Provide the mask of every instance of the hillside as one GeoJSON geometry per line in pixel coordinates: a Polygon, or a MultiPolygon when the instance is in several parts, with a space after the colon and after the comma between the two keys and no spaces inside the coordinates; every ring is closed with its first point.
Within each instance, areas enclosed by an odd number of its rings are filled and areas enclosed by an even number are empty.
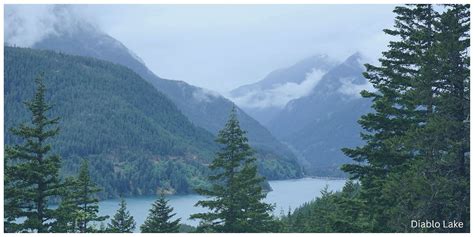
{"type": "MultiPolygon", "coordinates": [[[[188,119],[196,125],[205,129],[215,135],[219,129],[223,127],[227,119],[233,103],[229,100],[212,91],[190,85],[182,81],[169,80],[160,78],[150,71],[138,57],[119,41],[84,22],[78,21],[73,30],[63,32],[59,29],[60,34],[50,36],[36,43],[32,48],[48,49],[75,55],[92,57],[116,63],[128,67],[154,86],[157,90],[167,96],[188,119]]],[[[302,177],[302,172],[295,156],[288,147],[276,139],[268,130],[238,107],[238,117],[244,130],[248,132],[249,142],[256,151],[256,155],[259,163],[260,173],[269,179],[281,179],[302,177]]]]}
{"type": "MultiPolygon", "coordinates": [[[[63,174],[75,172],[82,158],[90,160],[92,176],[104,190],[104,194],[109,197],[121,194],[155,194],[158,187],[174,189],[178,193],[190,193],[193,187],[204,183],[205,164],[210,160],[217,148],[212,134],[192,124],[176,107],[170,100],[128,68],[100,60],[55,53],[50,51],[5,47],[5,131],[19,123],[28,121],[29,115],[22,102],[30,99],[34,91],[33,80],[39,72],[44,72],[48,99],[54,107],[50,114],[60,117],[60,134],[52,145],[63,158],[63,174]]],[[[5,143],[10,144],[14,141],[10,133],[5,132],[5,143]]]]}
{"type": "Polygon", "coordinates": [[[316,86],[322,76],[337,64],[334,60],[325,55],[313,55],[298,62],[288,67],[275,70],[271,72],[261,80],[255,83],[242,86],[230,91],[230,97],[242,108],[254,118],[264,125],[265,125],[283,110],[285,106],[289,101],[303,97],[310,93],[313,87],[316,86]]]}
{"type": "Polygon", "coordinates": [[[352,162],[342,153],[341,148],[359,146],[362,142],[359,135],[362,127],[356,122],[360,116],[370,111],[370,100],[362,98],[359,94],[362,89],[371,89],[366,79],[362,76],[364,59],[360,53],[355,53],[340,64],[333,68],[321,78],[320,82],[315,86],[309,95],[290,101],[285,107],[268,125],[273,134],[289,144],[305,162],[305,170],[310,174],[323,176],[344,175],[339,169],[341,164],[352,162]]]}

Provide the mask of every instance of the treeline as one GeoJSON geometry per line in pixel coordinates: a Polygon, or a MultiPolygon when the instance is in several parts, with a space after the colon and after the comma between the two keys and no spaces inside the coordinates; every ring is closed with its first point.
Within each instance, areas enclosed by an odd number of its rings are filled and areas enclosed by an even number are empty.
{"type": "MultiPolygon", "coordinates": [[[[206,179],[208,168],[206,167],[219,147],[215,142],[215,136],[203,129],[192,124],[168,98],[134,72],[126,67],[97,59],[70,55],[44,50],[22,48],[4,47],[5,51],[5,93],[4,97],[5,113],[5,130],[29,120],[29,112],[22,103],[34,96],[33,80],[39,72],[44,72],[44,82],[50,92],[45,94],[45,98],[52,106],[50,113],[61,117],[60,124],[61,130],[56,139],[51,139],[52,151],[63,157],[59,176],[64,177],[77,174],[82,159],[89,160],[91,178],[103,189],[98,195],[102,198],[116,198],[122,195],[154,195],[161,192],[184,194],[193,193],[195,188],[209,185],[206,179]]],[[[271,179],[293,178],[302,176],[298,166],[266,148],[258,148],[256,155],[260,174],[271,179]]],[[[7,131],[4,136],[6,146],[21,143],[23,139],[7,131]]]]}
{"type": "Polygon", "coordinates": [[[442,12],[431,5],[409,5],[394,8],[396,16],[394,28],[385,30],[386,34],[394,37],[380,60],[381,66],[367,64],[364,76],[377,88],[375,92],[362,91],[362,96],[373,100],[373,112],[361,117],[359,122],[366,131],[361,135],[366,145],[354,148],[347,148],[343,150],[356,163],[344,165],[342,169],[357,181],[347,183],[342,192],[332,193],[324,191],[322,197],[305,205],[283,219],[287,231],[294,232],[470,232],[470,190],[469,149],[470,61],[469,51],[470,43],[470,16],[469,5],[444,5],[442,12]],[[454,228],[424,228],[411,221],[427,221],[464,223],[454,228]]]}
{"type": "MultiPolygon", "coordinates": [[[[114,198],[120,195],[153,195],[157,193],[157,187],[166,191],[185,194],[191,192],[193,188],[205,184],[205,173],[207,169],[204,164],[209,162],[212,155],[218,148],[214,141],[214,136],[204,130],[193,125],[176,107],[170,100],[129,69],[111,63],[90,58],[71,56],[43,50],[5,47],[5,131],[29,120],[29,111],[24,107],[23,102],[30,99],[34,94],[33,80],[39,72],[44,72],[44,83],[52,93],[46,93],[45,98],[53,106],[49,112],[61,118],[60,122],[61,132],[50,143],[54,153],[58,154],[63,158],[60,173],[61,178],[78,173],[82,158],[89,160],[91,178],[101,187],[100,198],[114,198]]],[[[24,139],[6,131],[4,135],[6,145],[20,144],[24,139]]]]}
{"type": "MultiPolygon", "coordinates": [[[[78,176],[60,178],[61,158],[52,152],[51,139],[59,134],[58,118],[49,118],[48,113],[53,107],[46,102],[44,80],[42,74],[35,79],[36,89],[32,99],[24,103],[32,115],[30,123],[24,123],[11,129],[12,133],[21,138],[22,142],[16,145],[7,145],[5,149],[4,196],[4,232],[68,233],[133,232],[136,228],[136,223],[126,208],[126,203],[123,198],[117,211],[106,227],[104,223],[110,216],[100,216],[97,195],[101,190],[91,179],[88,160],[82,160],[78,176]],[[55,199],[61,204],[56,208],[52,208],[49,203],[55,199]]],[[[273,232],[278,221],[270,214],[274,207],[261,201],[267,196],[263,189],[265,179],[257,174],[257,163],[244,132],[240,128],[234,106],[229,121],[219,133],[217,141],[223,147],[209,166],[212,172],[208,179],[212,185],[196,190],[196,192],[213,198],[199,201],[196,205],[209,208],[209,213],[197,213],[190,217],[194,219],[202,219],[197,229],[186,225],[181,226],[180,219],[172,220],[175,214],[162,193],[161,197],[154,203],[144,224],[140,226],[140,231],[146,233],[166,233],[184,231],[213,232],[273,232]]]]}
{"type": "MultiPolygon", "coordinates": [[[[262,187],[265,180],[258,175],[256,161],[245,134],[241,129],[234,109],[217,139],[220,149],[209,165],[209,184],[195,191],[210,198],[195,203],[209,211],[191,215],[191,219],[200,219],[197,229],[182,225],[181,230],[200,232],[469,232],[470,228],[469,111],[470,74],[469,63],[470,18],[469,5],[445,5],[443,11],[435,11],[433,5],[410,5],[395,8],[396,17],[394,29],[384,31],[395,37],[382,57],[380,66],[366,65],[364,76],[377,88],[375,92],[362,91],[362,96],[373,99],[373,112],[361,117],[359,122],[366,131],[361,135],[366,145],[344,149],[345,153],[356,162],[342,167],[354,181],[348,181],[342,191],[333,193],[323,189],[322,196],[279,219],[271,215],[274,206],[262,202],[266,195],[262,187]],[[455,228],[427,228],[413,227],[412,221],[463,222],[455,228]]],[[[53,108],[46,103],[42,76],[36,79],[37,88],[32,100],[25,103],[32,115],[30,124],[23,124],[11,130],[23,142],[5,147],[4,232],[130,232],[136,229],[136,224],[126,209],[126,203],[122,201],[116,214],[107,226],[95,226],[109,217],[98,216],[98,201],[95,196],[99,190],[90,179],[87,162],[82,163],[77,177],[60,178],[61,158],[53,153],[49,141],[58,134],[58,118],[48,118],[45,113],[53,108]],[[53,210],[48,204],[54,198],[61,204],[53,210]]],[[[174,219],[174,212],[162,195],[153,205],[146,222],[139,228],[143,232],[176,232],[180,230],[180,219],[174,219]]]]}

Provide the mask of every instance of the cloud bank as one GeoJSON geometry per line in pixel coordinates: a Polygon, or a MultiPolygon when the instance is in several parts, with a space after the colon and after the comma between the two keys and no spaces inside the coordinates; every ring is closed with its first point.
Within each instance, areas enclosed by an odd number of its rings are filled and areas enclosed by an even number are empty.
{"type": "Polygon", "coordinates": [[[5,42],[9,44],[24,47],[31,47],[36,43],[51,35],[67,34],[75,31],[82,27],[97,28],[97,26],[92,19],[91,15],[87,13],[84,9],[77,5],[5,5],[5,19],[4,23],[5,37],[5,42]]]}
{"type": "Polygon", "coordinates": [[[361,98],[360,92],[364,90],[366,90],[370,92],[374,92],[376,90],[375,89],[372,84],[367,81],[367,80],[362,84],[358,84],[353,82],[353,78],[342,78],[341,81],[342,85],[337,89],[338,92],[345,95],[356,98],[361,98]]]}
{"type": "MultiPolygon", "coordinates": [[[[193,85],[217,91],[223,94],[242,85],[254,83],[275,69],[285,67],[314,54],[326,54],[341,61],[356,51],[360,51],[372,58],[377,58],[386,46],[389,38],[381,31],[385,28],[390,28],[393,24],[393,5],[158,5],[5,5],[5,37],[8,42],[22,46],[30,46],[51,34],[63,34],[77,27],[96,27],[120,41],[143,59],[152,71],[165,78],[185,81],[193,85]]],[[[298,90],[296,85],[286,85],[288,90],[298,90]]]]}
{"type": "Polygon", "coordinates": [[[317,70],[313,69],[310,73],[307,73],[305,79],[300,83],[289,82],[281,84],[275,84],[271,89],[263,90],[257,89],[247,92],[243,97],[232,98],[233,102],[234,100],[237,105],[247,108],[266,108],[270,107],[283,108],[289,101],[308,95],[319,82],[323,76],[326,72],[321,70],[317,70]]]}

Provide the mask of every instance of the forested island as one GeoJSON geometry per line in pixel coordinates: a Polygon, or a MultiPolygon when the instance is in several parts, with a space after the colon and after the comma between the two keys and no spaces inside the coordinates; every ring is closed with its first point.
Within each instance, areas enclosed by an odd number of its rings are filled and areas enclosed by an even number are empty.
{"type": "Polygon", "coordinates": [[[354,161],[340,167],[349,178],[342,190],[334,193],[324,188],[320,197],[280,216],[272,215],[273,206],[263,201],[269,189],[264,177],[293,178],[303,175],[291,155],[281,157],[274,154],[285,154],[285,148],[276,153],[253,146],[241,124],[242,113],[234,105],[228,113],[225,125],[219,129],[215,142],[212,133],[189,121],[166,96],[151,87],[130,69],[105,61],[44,50],[5,47],[5,87],[12,88],[14,78],[21,78],[22,87],[29,88],[27,92],[10,93],[5,101],[8,113],[19,115],[4,124],[15,124],[5,129],[10,142],[5,147],[4,172],[4,232],[75,233],[122,233],[138,231],[146,233],[199,232],[237,233],[296,232],[324,233],[340,232],[470,232],[470,96],[470,5],[435,5],[403,5],[395,8],[395,25],[384,32],[393,38],[378,65],[366,63],[363,75],[374,87],[374,91],[362,90],[361,95],[371,101],[371,111],[357,120],[364,131],[360,134],[364,145],[343,148],[343,153],[354,161]],[[99,199],[120,195],[140,195],[146,193],[158,195],[144,224],[137,226],[123,198],[114,216],[99,216],[99,199]],[[195,203],[208,211],[193,214],[189,217],[200,221],[198,226],[183,225],[165,196],[172,191],[182,193],[198,193],[210,198],[195,203]],[[74,77],[79,75],[89,80],[79,85],[80,91],[75,91],[79,82],[64,80],[57,84],[47,84],[48,78],[74,77]],[[119,141],[127,139],[112,131],[119,128],[126,129],[133,142],[123,147],[119,141]],[[121,115],[114,119],[104,112],[110,104],[121,115]],[[74,101],[78,108],[64,107],[56,100],[59,96],[62,102],[74,101]],[[99,154],[84,158],[82,154],[99,154]],[[67,161],[57,154],[68,155],[67,161]],[[147,150],[135,150],[145,146],[147,150]],[[92,165],[97,173],[91,173],[92,165]],[[61,88],[61,94],[54,93],[61,88]]]}

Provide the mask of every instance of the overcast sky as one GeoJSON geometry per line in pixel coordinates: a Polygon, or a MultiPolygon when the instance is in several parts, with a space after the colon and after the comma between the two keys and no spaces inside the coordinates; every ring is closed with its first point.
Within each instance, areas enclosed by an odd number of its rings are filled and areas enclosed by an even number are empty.
{"type": "Polygon", "coordinates": [[[258,81],[274,69],[290,66],[303,58],[316,54],[325,54],[341,61],[357,50],[374,60],[386,46],[389,39],[381,30],[393,26],[393,5],[83,5],[76,8],[87,21],[91,21],[107,33],[119,40],[144,60],[148,67],[160,77],[185,81],[191,84],[217,91],[224,94],[228,91],[242,85],[258,81]]]}

